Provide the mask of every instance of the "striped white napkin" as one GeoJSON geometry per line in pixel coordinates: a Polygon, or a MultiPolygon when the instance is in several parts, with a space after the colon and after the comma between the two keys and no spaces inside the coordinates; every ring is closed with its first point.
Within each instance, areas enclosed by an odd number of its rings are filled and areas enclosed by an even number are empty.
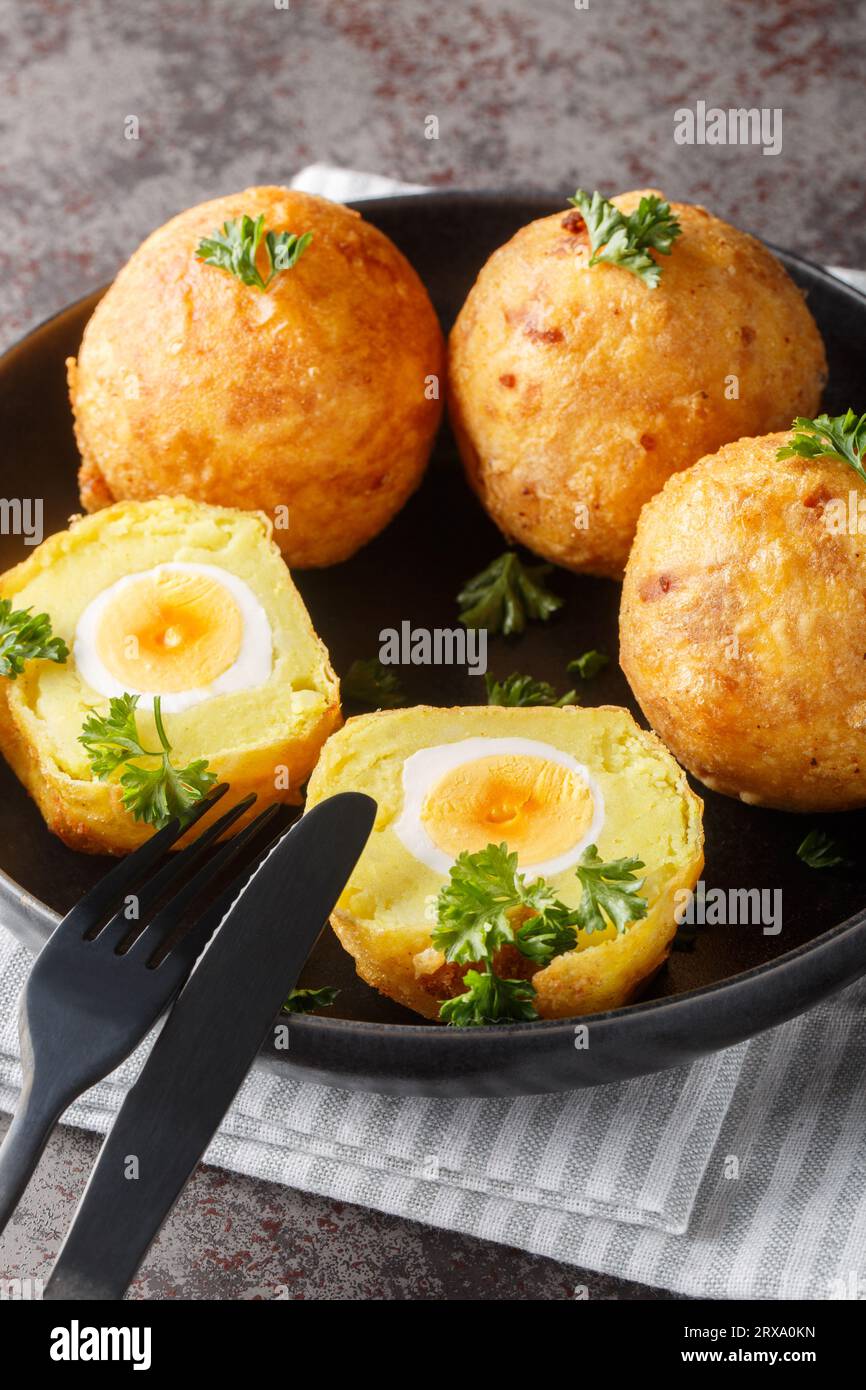
{"type": "MultiPolygon", "coordinates": [[[[206,1157],[218,1166],[511,1245],[585,1267],[698,1296],[830,1298],[866,1294],[866,986],[858,986],[793,1023],[685,1069],[573,1094],[506,1100],[439,1100],[358,1094],[287,1080],[261,1067],[251,1072],[206,1157]]],[[[6,931],[0,929],[0,1109],[13,1109],[21,1082],[16,1023],[17,1002],[31,959],[6,931]]],[[[67,1112],[67,1122],[105,1132],[145,1056],[146,1046],[67,1112]]],[[[294,185],[346,200],[406,189],[389,181],[314,165],[296,178],[294,185]]]]}
{"type": "MultiPolygon", "coordinates": [[[[866,985],[860,984],[797,1020],[692,1067],[571,1095],[452,1101],[353,1093],[284,1079],[261,1067],[251,1072],[205,1157],[216,1166],[510,1245],[579,1266],[695,1296],[817,1299],[866,1297],[866,985]]],[[[14,1108],[21,1082],[16,1029],[17,998],[32,960],[26,950],[0,929],[0,1111],[14,1108]]],[[[146,1046],[67,1111],[66,1122],[105,1133],[144,1060],[146,1046]]]]}
{"type": "MultiPolygon", "coordinates": [[[[394,1098],[289,1081],[260,1066],[251,1073],[206,1157],[214,1164],[438,1224],[461,1228],[460,1212],[469,1197],[491,1204],[478,1218],[485,1229],[503,1204],[527,1212],[542,1231],[564,1213],[597,1216],[671,1232],[684,1232],[738,1076],[742,1047],[715,1055],[701,1065],[622,1084],[566,1095],[504,1100],[394,1098]]],[[[17,1002],[33,957],[0,929],[0,1109],[12,1110],[21,1082],[17,1032],[17,1002]]],[[[66,1112],[68,1122],[105,1132],[146,1056],[146,1043],[131,1058],[66,1112]]],[[[490,1239],[509,1237],[484,1229],[490,1239]]]]}

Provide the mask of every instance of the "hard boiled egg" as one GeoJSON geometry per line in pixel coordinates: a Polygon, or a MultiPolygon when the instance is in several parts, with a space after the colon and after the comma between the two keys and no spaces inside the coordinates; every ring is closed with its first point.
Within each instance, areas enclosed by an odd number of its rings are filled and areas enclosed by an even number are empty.
{"type": "Polygon", "coordinates": [[[489,738],[481,737],[425,748],[409,756],[403,764],[403,808],[394,830],[409,853],[444,876],[462,850],[473,852],[503,841],[518,854],[518,865],[533,877],[561,872],[575,863],[585,848],[596,839],[604,823],[604,801],[601,789],[587,767],[562,750],[546,742],[519,737],[489,738]]]}
{"type": "Polygon", "coordinates": [[[461,980],[433,940],[438,898],[457,854],[505,842],[528,881],[542,875],[556,898],[571,910],[581,903],[584,889],[574,868],[585,846],[595,842],[603,862],[628,857],[638,858],[647,913],[621,933],[577,931],[576,945],[531,974],[541,1018],[560,1018],[612,1009],[634,997],[664,960],[676,929],[677,892],[694,887],[703,863],[700,802],[690,790],[684,773],[656,737],[639,728],[627,710],[616,708],[482,706],[444,709],[418,706],[352,718],[326,742],[308,786],[307,807],[341,791],[364,790],[378,801],[376,825],[331,918],[334,928],[364,980],[394,1000],[428,1018],[438,1018],[442,999],[453,995],[461,980]]]}
{"type": "Polygon", "coordinates": [[[267,615],[248,585],[238,576],[218,566],[194,563],[166,563],[123,577],[100,592],[85,608],[77,624],[73,655],[82,678],[98,693],[110,697],[127,693],[139,695],[142,707],[152,707],[154,696],[160,696],[163,711],[176,713],[217,695],[232,693],[261,686],[270,678],[273,662],[272,632],[267,615]]]}

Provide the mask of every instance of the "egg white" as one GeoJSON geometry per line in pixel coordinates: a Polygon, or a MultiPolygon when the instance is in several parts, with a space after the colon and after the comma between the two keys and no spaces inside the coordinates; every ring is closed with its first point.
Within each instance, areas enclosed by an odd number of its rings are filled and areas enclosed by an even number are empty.
{"type": "Polygon", "coordinates": [[[177,572],[204,575],[222,585],[237,603],[242,618],[242,637],[237,659],[208,685],[160,695],[162,712],[180,712],[213,697],[258,687],[266,683],[273,669],[273,640],[270,622],[264,609],[247,584],[236,575],[217,566],[194,563],[170,562],[123,577],[105,589],[86,606],[78,621],[73,646],[75,664],[81,677],[93,690],[106,697],[116,697],[127,693],[139,696],[141,708],[152,708],[154,696],[160,693],[120,683],[105,666],[97,651],[96,638],[101,620],[107,608],[124,588],[145,578],[167,572],[177,572]]]}
{"type": "Polygon", "coordinates": [[[447,744],[428,747],[410,755],[404,762],[402,772],[403,804],[401,812],[394,824],[394,832],[409,853],[442,876],[447,876],[455,860],[435,845],[422,822],[421,813],[428,793],[445,774],[463,765],[485,757],[510,754],[537,757],[566,767],[576,773],[587,783],[593,797],[593,818],[585,833],[569,850],[554,858],[521,869],[529,880],[562,872],[575,863],[586,847],[597,840],[605,819],[604,800],[600,786],[587,767],[562,750],[542,741],[520,738],[496,738],[474,737],[447,744]]]}

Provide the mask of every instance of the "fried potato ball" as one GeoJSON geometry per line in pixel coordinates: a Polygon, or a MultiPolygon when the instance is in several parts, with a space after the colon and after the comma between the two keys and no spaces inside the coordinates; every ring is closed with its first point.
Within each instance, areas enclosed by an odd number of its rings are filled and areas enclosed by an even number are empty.
{"type": "Polygon", "coordinates": [[[636,996],[666,959],[674,933],[678,894],[694,887],[703,866],[702,806],[664,746],[620,707],[487,707],[463,708],[416,707],[355,717],[327,741],[308,787],[308,807],[337,792],[361,788],[377,800],[375,828],[332,917],[332,925],[362,979],[396,1001],[429,1018],[437,1018],[442,1000],[463,992],[463,971],[432,945],[435,900],[460,849],[477,850],[504,842],[518,857],[518,870],[546,880],[561,901],[574,908],[582,896],[575,865],[588,842],[596,843],[603,860],[634,856],[641,860],[648,914],[622,931],[578,932],[578,945],[541,968],[506,946],[512,957],[497,963],[501,973],[531,977],[538,1013],[545,1018],[571,1017],[616,1007],[636,996]]]}
{"type": "MultiPolygon", "coordinates": [[[[584,221],[576,210],[543,218],[523,228],[487,261],[465,303],[449,338],[449,408],[468,477],[490,515],[506,536],[565,568],[621,578],[642,505],[675,473],[732,439],[785,427],[795,414],[814,415],[827,373],[823,341],[799,291],[772,253],[762,243],[693,205],[672,204],[682,230],[669,256],[655,256],[663,271],[655,290],[622,267],[600,263],[589,268],[591,251],[584,221]]],[[[611,200],[624,214],[632,213],[644,194],[634,191],[611,200]]]]}
{"type": "Polygon", "coordinates": [[[777,449],[791,437],[785,432],[734,441],[671,480],[643,510],[625,575],[620,619],[621,663],[637,699],[652,726],[681,763],[710,788],[746,802],[793,811],[839,811],[866,805],[866,486],[848,465],[826,457],[776,459],[777,449]]]}
{"type": "MultiPolygon", "coordinates": [[[[181,770],[200,758],[230,788],[202,826],[253,791],[259,801],[236,825],[237,829],[271,801],[295,803],[325,739],[340,722],[339,683],[262,514],[205,506],[182,497],[115,504],[52,536],[0,579],[0,594],[14,609],[46,614],[68,650],[67,660],[29,659],[16,679],[0,679],[0,751],[37,803],[49,828],[75,850],[122,855],[154,833],[122,803],[125,762],[101,781],[81,740],[87,719],[110,714],[112,698],[138,696],[134,716],[138,740],[146,750],[161,750],[153,700],[158,694],[173,767],[181,770]]],[[[158,758],[135,758],[132,765],[153,770],[158,758]]]]}
{"type": "MultiPolygon", "coordinates": [[[[421,480],[440,416],[444,347],[436,315],[418,276],[390,239],[352,210],[318,197],[277,187],[257,187],[193,207],[155,231],[137,250],[93,312],[76,359],[66,364],[81,460],[80,487],[84,509],[92,512],[115,501],[181,493],[202,502],[265,511],[289,565],[301,567],[329,565],[347,558],[391,521],[421,480]],[[199,240],[241,216],[264,217],[265,231],[312,232],[312,240],[294,268],[277,274],[265,292],[196,257],[199,240]]],[[[260,246],[258,267],[267,272],[264,244],[260,246]]]]}

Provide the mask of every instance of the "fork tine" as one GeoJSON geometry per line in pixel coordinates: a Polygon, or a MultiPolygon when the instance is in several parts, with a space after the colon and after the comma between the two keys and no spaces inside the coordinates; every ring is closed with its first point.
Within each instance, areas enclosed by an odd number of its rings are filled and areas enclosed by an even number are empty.
{"type": "MultiPolygon", "coordinates": [[[[164,969],[167,964],[176,963],[187,971],[191,968],[219,926],[262,862],[287,833],[285,829],[267,842],[263,849],[254,855],[252,860],[217,897],[170,952],[159,968],[164,969]]],[[[253,823],[259,830],[279,807],[271,807],[253,823]]]]}
{"type": "MultiPolygon", "coordinates": [[[[169,859],[155,875],[143,885],[138,897],[138,920],[162,897],[175,881],[188,875],[198,863],[212,843],[256,801],[255,793],[250,793],[205,830],[193,843],[169,859]]],[[[90,938],[102,947],[114,950],[135,928],[135,923],[127,917],[120,906],[109,922],[90,938]]]]}
{"type": "Polygon", "coordinates": [[[117,904],[135,884],[141,882],[151,867],[192,824],[221,799],[228,789],[228,782],[217,786],[193,808],[183,825],[175,818],[103,876],[99,881],[66,915],[56,930],[83,936],[100,922],[117,904]]]}
{"type": "MultiPolygon", "coordinates": [[[[278,803],[265,809],[245,828],[220,848],[217,852],[172,898],[154,917],[130,948],[129,954],[139,956],[146,954],[149,966],[170,940],[172,931],[182,922],[184,912],[201,894],[208,884],[214,882],[239,856],[281,808],[278,803]]],[[[163,961],[174,960],[177,955],[179,965],[185,961],[189,952],[180,954],[190,935],[194,935],[198,944],[195,955],[203,948],[215,927],[202,936],[199,922],[194,922],[176,943],[168,945],[163,961]]],[[[257,867],[258,857],[255,855],[241,876],[249,877],[257,867]]]]}

